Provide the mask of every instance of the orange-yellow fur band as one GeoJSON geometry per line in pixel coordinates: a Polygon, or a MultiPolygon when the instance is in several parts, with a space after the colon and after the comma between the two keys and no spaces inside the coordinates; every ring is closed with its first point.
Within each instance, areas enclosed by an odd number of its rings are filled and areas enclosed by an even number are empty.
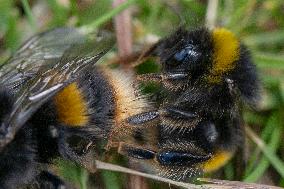
{"type": "Polygon", "coordinates": [[[236,65],[235,64],[236,62],[239,58],[239,51],[240,45],[238,40],[234,34],[228,30],[223,28],[218,28],[213,30],[213,47],[214,45],[213,54],[213,63],[212,68],[207,79],[208,79],[208,81],[212,83],[216,83],[220,82],[223,75],[230,71],[234,69],[236,65]]]}
{"type": "Polygon", "coordinates": [[[85,100],[84,100],[83,96],[76,83],[71,83],[55,96],[54,100],[58,116],[59,121],[64,124],[68,126],[83,126],[87,124],[89,117],[88,119],[87,110],[87,105],[85,100]]]}

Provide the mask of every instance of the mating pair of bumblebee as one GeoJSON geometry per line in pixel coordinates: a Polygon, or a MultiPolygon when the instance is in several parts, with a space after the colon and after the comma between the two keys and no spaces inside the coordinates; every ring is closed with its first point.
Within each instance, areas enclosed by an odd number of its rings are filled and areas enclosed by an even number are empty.
{"type": "Polygon", "coordinates": [[[162,39],[141,55],[141,58],[157,57],[161,68],[161,73],[151,73],[135,76],[134,70],[113,69],[103,64],[94,64],[112,48],[114,41],[112,37],[104,34],[93,39],[83,33],[80,29],[60,28],[37,35],[28,40],[1,68],[0,78],[0,188],[14,188],[26,185],[35,185],[41,188],[57,188],[65,184],[45,168],[57,158],[67,159],[79,164],[91,171],[95,170],[94,160],[105,152],[101,149],[117,147],[119,153],[139,161],[147,171],[176,180],[186,180],[198,175],[202,172],[211,172],[223,166],[233,155],[242,142],[243,138],[240,108],[242,104],[254,105],[258,97],[259,84],[255,67],[250,58],[249,52],[230,31],[220,28],[210,30],[203,28],[190,31],[180,29],[168,37],[162,39]],[[156,82],[162,85],[162,94],[153,94],[160,97],[155,104],[136,87],[137,82],[156,82]]]}

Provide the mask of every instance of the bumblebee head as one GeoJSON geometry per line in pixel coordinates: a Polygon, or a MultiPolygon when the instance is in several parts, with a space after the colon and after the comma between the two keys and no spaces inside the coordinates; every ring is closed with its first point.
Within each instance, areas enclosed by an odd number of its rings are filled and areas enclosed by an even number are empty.
{"type": "Polygon", "coordinates": [[[191,31],[187,31],[181,28],[172,35],[165,39],[159,42],[156,49],[156,52],[160,59],[160,63],[162,64],[163,71],[167,73],[185,73],[192,77],[197,77],[202,75],[210,64],[211,60],[211,56],[213,47],[212,42],[212,38],[209,31],[206,29],[202,28],[197,30],[191,31]]]}
{"type": "Polygon", "coordinates": [[[154,55],[159,57],[163,73],[166,79],[166,85],[170,86],[169,88],[176,90],[182,89],[183,90],[197,83],[200,87],[200,84],[206,87],[214,87],[226,89],[232,94],[236,94],[236,91],[247,102],[253,102],[258,94],[259,84],[255,67],[251,60],[249,52],[246,49],[232,32],[223,28],[218,28],[211,30],[204,28],[191,31],[180,29],[173,34],[157,43],[151,50],[154,55]]]}
{"type": "Polygon", "coordinates": [[[208,83],[220,83],[224,76],[225,76],[236,67],[236,64],[240,57],[240,43],[233,33],[226,29],[222,28],[218,28],[211,31],[205,28],[201,28],[193,31],[187,31],[183,29],[180,29],[170,36],[160,41],[156,47],[155,52],[159,57],[164,72],[187,73],[191,78],[206,78],[208,83]]]}

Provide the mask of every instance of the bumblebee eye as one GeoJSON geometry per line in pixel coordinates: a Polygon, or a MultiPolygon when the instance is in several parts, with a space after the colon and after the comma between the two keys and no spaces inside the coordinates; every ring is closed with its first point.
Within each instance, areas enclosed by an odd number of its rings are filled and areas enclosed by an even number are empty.
{"type": "Polygon", "coordinates": [[[176,64],[185,62],[194,63],[199,59],[200,55],[200,53],[198,53],[193,45],[189,45],[185,47],[180,51],[175,54],[173,60],[174,58],[173,64],[177,65],[176,64]]]}

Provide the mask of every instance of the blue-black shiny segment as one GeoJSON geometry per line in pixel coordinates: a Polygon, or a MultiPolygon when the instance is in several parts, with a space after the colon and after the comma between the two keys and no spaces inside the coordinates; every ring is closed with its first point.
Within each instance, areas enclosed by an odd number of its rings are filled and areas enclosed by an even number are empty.
{"type": "Polygon", "coordinates": [[[175,60],[179,62],[188,61],[192,62],[196,62],[198,59],[200,55],[200,53],[196,52],[195,47],[192,45],[188,45],[179,52],[174,55],[175,60]]]}
{"type": "Polygon", "coordinates": [[[138,159],[154,159],[155,155],[155,152],[151,151],[152,150],[141,149],[130,147],[126,147],[128,148],[124,150],[127,152],[127,156],[138,159]]]}
{"type": "Polygon", "coordinates": [[[195,113],[187,111],[176,109],[178,108],[170,107],[166,107],[165,110],[168,114],[168,116],[176,118],[180,118],[190,120],[196,117],[197,115],[195,113]]]}
{"type": "Polygon", "coordinates": [[[147,122],[151,121],[155,119],[159,116],[159,113],[156,111],[151,111],[153,112],[149,112],[138,114],[127,119],[128,123],[129,123],[133,125],[139,125],[144,123],[147,122]]]}
{"type": "Polygon", "coordinates": [[[163,165],[178,165],[176,166],[192,165],[198,163],[203,162],[209,159],[210,159],[211,155],[197,155],[189,153],[183,152],[163,152],[158,155],[157,160],[163,165]]]}

